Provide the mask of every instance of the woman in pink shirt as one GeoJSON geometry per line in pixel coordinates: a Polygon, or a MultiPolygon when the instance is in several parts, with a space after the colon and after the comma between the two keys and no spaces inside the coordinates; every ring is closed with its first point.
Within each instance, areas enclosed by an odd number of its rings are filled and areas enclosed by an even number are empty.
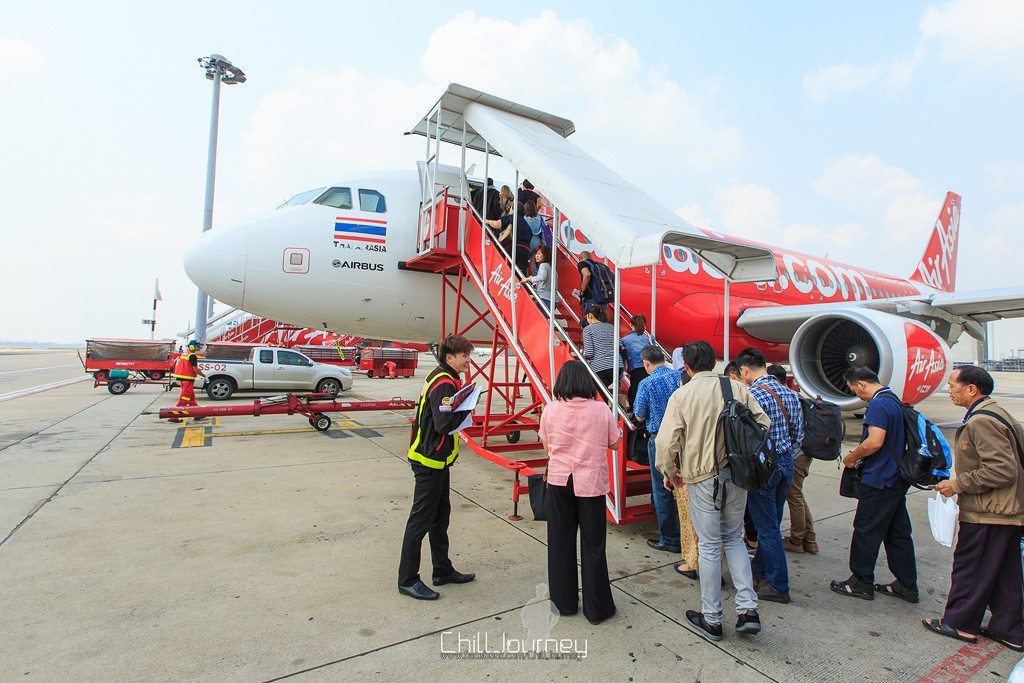
{"type": "Polygon", "coordinates": [[[582,559],[583,609],[585,616],[595,625],[614,615],[616,611],[610,587],[606,555],[606,512],[605,495],[610,491],[607,449],[619,447],[621,432],[608,406],[597,398],[597,388],[583,361],[572,360],[565,363],[560,370],[553,391],[556,400],[544,408],[540,422],[539,435],[549,456],[546,478],[548,489],[548,566],[550,598],[563,616],[578,612],[578,589],[576,551],[578,528],[582,559]]]}

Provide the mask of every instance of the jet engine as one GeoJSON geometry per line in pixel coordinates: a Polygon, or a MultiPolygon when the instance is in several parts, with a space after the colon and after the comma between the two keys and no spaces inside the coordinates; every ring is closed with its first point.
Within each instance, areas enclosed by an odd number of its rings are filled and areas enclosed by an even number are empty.
{"type": "Polygon", "coordinates": [[[790,359],[793,374],[805,393],[836,403],[845,410],[853,410],[865,405],[849,389],[843,379],[844,372],[852,366],[866,366],[876,371],[883,385],[889,385],[904,402],[916,403],[934,392],[945,379],[949,365],[949,349],[945,342],[924,324],[887,313],[861,309],[849,309],[823,314],[810,318],[799,327],[791,342],[790,359]]]}

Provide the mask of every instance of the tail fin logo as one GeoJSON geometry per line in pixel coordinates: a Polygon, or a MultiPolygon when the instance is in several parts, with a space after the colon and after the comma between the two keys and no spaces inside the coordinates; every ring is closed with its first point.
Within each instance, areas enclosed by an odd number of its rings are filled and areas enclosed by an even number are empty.
{"type": "Polygon", "coordinates": [[[911,279],[939,290],[950,292],[955,289],[961,198],[950,191],[935,223],[932,236],[924,255],[911,279]]]}

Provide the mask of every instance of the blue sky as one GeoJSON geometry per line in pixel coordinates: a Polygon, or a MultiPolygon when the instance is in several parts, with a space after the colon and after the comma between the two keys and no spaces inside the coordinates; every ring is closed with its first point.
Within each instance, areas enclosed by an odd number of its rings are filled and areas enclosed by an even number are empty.
{"type": "MultiPolygon", "coordinates": [[[[0,232],[9,257],[0,277],[5,292],[17,291],[0,338],[61,340],[142,334],[154,277],[162,278],[161,333],[183,330],[194,308],[194,290],[181,270],[180,256],[201,221],[210,88],[194,58],[217,51],[246,69],[250,81],[224,90],[215,222],[275,206],[279,199],[361,168],[412,168],[422,145],[401,136],[452,80],[573,118],[576,142],[696,224],[904,275],[914,268],[947,188],[964,195],[958,286],[962,289],[1021,285],[1015,246],[1024,207],[1024,149],[1017,119],[1024,103],[1024,3],[959,1],[942,3],[862,3],[850,8],[833,3],[637,3],[626,13],[621,3],[464,3],[245,3],[175,3],[173,9],[140,3],[21,3],[0,9],[0,117],[5,163],[0,164],[0,232]]],[[[1024,327],[1008,322],[995,329],[1000,352],[1024,345],[1024,327]]]]}

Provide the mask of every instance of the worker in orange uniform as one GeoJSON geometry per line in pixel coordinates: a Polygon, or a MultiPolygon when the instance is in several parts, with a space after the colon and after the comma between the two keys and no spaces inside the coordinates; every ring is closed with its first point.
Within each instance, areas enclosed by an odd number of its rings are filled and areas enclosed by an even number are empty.
{"type": "Polygon", "coordinates": [[[188,343],[186,351],[179,356],[175,364],[172,374],[181,384],[181,392],[176,407],[197,406],[194,388],[196,376],[206,376],[199,367],[197,362],[203,357],[198,354],[199,343],[193,340],[188,343]]]}
{"type": "Polygon", "coordinates": [[[394,379],[396,376],[396,371],[397,367],[395,363],[389,360],[384,363],[383,366],[386,371],[389,378],[394,379]]]}

